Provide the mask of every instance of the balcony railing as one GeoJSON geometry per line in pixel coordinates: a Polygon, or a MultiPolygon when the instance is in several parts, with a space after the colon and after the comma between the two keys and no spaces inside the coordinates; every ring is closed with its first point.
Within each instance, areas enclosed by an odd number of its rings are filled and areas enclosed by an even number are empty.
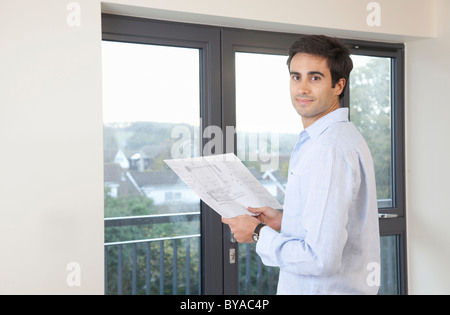
{"type": "MultiPolygon", "coordinates": [[[[201,294],[201,260],[200,256],[201,240],[200,234],[193,234],[174,235],[162,237],[113,241],[105,243],[105,294],[161,294],[201,294]]],[[[239,293],[244,294],[275,294],[278,275],[278,269],[264,266],[259,257],[254,251],[255,244],[239,244],[239,293]]],[[[200,212],[157,215],[105,218],[105,229],[147,226],[152,228],[164,224],[174,224],[193,222],[199,225],[200,221],[200,212]]],[[[397,294],[398,289],[395,280],[398,276],[398,262],[397,256],[398,236],[382,236],[381,241],[382,272],[380,294],[397,294]]],[[[134,233],[128,233],[135,237],[134,233]]]]}
{"type": "MultiPolygon", "coordinates": [[[[105,294],[148,294],[175,294],[201,294],[200,267],[200,234],[190,234],[146,239],[117,241],[105,243],[105,294]]],[[[200,221],[200,212],[172,214],[111,218],[105,218],[105,229],[143,226],[154,227],[161,224],[168,223],[173,224],[178,223],[200,221]]]]}
{"type": "MultiPolygon", "coordinates": [[[[105,293],[110,295],[137,294],[149,295],[180,294],[201,294],[200,234],[186,234],[173,236],[113,241],[105,243],[105,293]]],[[[259,257],[254,251],[254,244],[240,244],[239,249],[239,290],[241,294],[275,294],[278,269],[264,266],[259,257]]],[[[200,212],[157,215],[105,218],[105,229],[112,229],[146,227],[154,228],[163,224],[175,224],[191,222],[197,222],[199,227],[200,217],[200,212]]],[[[135,237],[137,233],[130,232],[119,235],[121,236],[135,237]]]]}

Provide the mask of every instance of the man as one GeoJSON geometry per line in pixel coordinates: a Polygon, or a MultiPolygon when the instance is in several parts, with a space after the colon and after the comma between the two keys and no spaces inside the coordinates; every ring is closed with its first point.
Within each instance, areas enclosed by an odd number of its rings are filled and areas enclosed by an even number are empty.
{"type": "Polygon", "coordinates": [[[280,268],[277,294],[375,294],[379,291],[374,279],[379,279],[380,247],[375,179],[371,154],[363,138],[353,124],[348,121],[348,109],[340,108],[340,103],[353,66],[348,48],[337,39],[324,36],[311,35],[302,37],[289,48],[288,64],[290,75],[290,93],[293,106],[301,117],[304,128],[291,156],[283,213],[268,207],[248,209],[256,216],[245,215],[221,220],[229,226],[237,241],[243,243],[257,241],[256,251],[266,265],[280,268]]]}

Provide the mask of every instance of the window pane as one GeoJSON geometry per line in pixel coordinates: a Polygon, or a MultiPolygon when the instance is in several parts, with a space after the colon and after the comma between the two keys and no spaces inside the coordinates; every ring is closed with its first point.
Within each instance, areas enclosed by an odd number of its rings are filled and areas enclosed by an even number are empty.
{"type": "Polygon", "coordinates": [[[387,58],[353,55],[354,69],[352,72],[350,80],[350,114],[351,120],[361,132],[365,139],[371,151],[373,157],[376,177],[379,208],[393,207],[392,197],[392,154],[391,150],[392,144],[391,119],[391,59],[387,58]]]}
{"type": "Polygon", "coordinates": [[[105,214],[105,293],[113,294],[198,294],[200,286],[199,275],[200,215],[184,213],[200,213],[200,200],[169,168],[162,160],[171,158],[181,150],[191,156],[197,156],[199,151],[196,139],[199,128],[200,106],[199,91],[200,55],[198,49],[192,49],[103,41],[104,160],[105,214]],[[174,212],[181,214],[173,217],[174,212]],[[139,218],[130,219],[131,215],[139,218]]]}
{"type": "Polygon", "coordinates": [[[399,264],[398,257],[399,243],[398,236],[393,235],[391,236],[385,236],[381,237],[381,283],[379,291],[379,295],[396,295],[400,294],[399,273],[399,264]]]}
{"type": "MultiPolygon", "coordinates": [[[[268,191],[284,204],[284,192],[287,180],[288,166],[291,153],[298,139],[298,135],[303,128],[301,121],[291,104],[289,93],[289,75],[286,63],[287,56],[250,53],[236,53],[236,110],[237,154],[243,162],[268,191]]],[[[239,244],[239,288],[241,294],[275,294],[278,278],[278,269],[265,267],[254,250],[254,245],[244,244],[239,244]]]]}
{"type": "Polygon", "coordinates": [[[291,104],[289,93],[289,75],[286,63],[286,56],[249,53],[236,53],[236,119],[237,143],[237,154],[244,163],[272,194],[277,198],[280,203],[284,203],[284,189],[287,180],[288,166],[291,153],[298,139],[298,135],[303,129],[301,120],[291,104]]]}

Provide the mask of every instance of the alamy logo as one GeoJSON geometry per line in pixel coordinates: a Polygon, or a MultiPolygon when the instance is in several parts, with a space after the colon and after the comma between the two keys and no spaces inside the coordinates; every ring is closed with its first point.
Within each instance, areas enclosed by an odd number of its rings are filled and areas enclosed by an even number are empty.
{"type": "MultiPolygon", "coordinates": [[[[260,162],[260,171],[262,172],[278,170],[279,166],[279,134],[268,132],[248,135],[246,141],[246,151],[239,154],[239,158],[245,161],[260,162]]],[[[209,139],[203,147],[202,155],[207,156],[217,154],[221,154],[234,151],[236,130],[234,126],[226,126],[225,131],[217,126],[207,126],[202,133],[202,140],[209,139]],[[226,143],[224,143],[224,133],[226,136],[226,143]]],[[[171,152],[172,159],[187,159],[193,156],[192,152],[195,147],[195,142],[199,142],[198,135],[191,135],[191,130],[185,126],[176,126],[172,131],[171,135],[172,139],[179,139],[172,145],[171,152]]]]}
{"type": "Polygon", "coordinates": [[[79,263],[77,262],[71,262],[67,264],[66,269],[69,273],[66,278],[66,284],[70,287],[77,287],[81,286],[81,267],[79,263]]]}
{"type": "Polygon", "coordinates": [[[69,12],[66,18],[66,22],[68,26],[72,27],[76,27],[81,26],[81,7],[79,3],[77,2],[71,2],[67,4],[66,8],[69,12]]]}
{"type": "Polygon", "coordinates": [[[375,286],[379,287],[381,283],[381,268],[379,263],[375,262],[371,262],[367,264],[366,272],[367,271],[369,272],[366,278],[366,282],[369,287],[375,287],[375,286]]]}
{"type": "Polygon", "coordinates": [[[366,6],[367,11],[371,11],[367,17],[366,21],[368,26],[381,26],[381,5],[377,2],[371,2],[366,6]]]}

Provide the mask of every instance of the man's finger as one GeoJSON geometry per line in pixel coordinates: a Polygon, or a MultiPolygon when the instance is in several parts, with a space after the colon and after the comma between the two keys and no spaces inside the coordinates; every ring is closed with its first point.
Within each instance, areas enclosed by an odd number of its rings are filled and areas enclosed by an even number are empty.
{"type": "Polygon", "coordinates": [[[263,210],[264,208],[265,207],[257,208],[248,207],[248,210],[253,213],[257,215],[258,215],[264,212],[263,210]]]}
{"type": "Polygon", "coordinates": [[[222,222],[226,224],[230,224],[231,223],[233,218],[226,218],[222,217],[222,222]]]}
{"type": "Polygon", "coordinates": [[[222,217],[222,222],[229,225],[235,223],[238,217],[226,218],[222,217]]]}

